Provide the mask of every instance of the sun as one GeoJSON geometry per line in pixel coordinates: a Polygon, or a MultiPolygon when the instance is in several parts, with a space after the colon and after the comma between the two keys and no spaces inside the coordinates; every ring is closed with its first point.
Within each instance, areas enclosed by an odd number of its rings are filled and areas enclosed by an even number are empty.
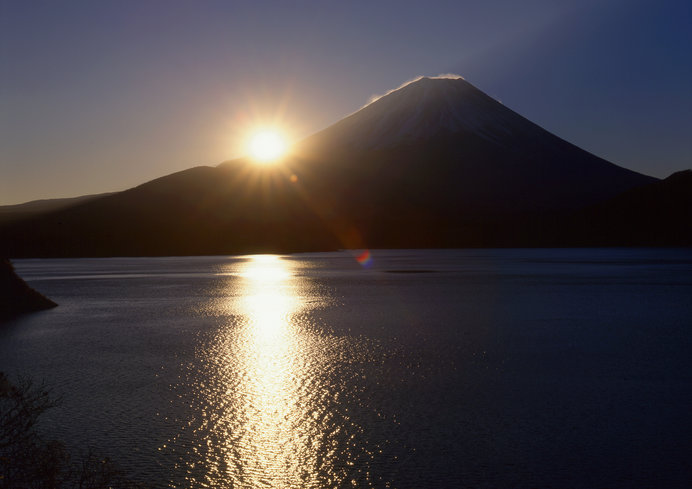
{"type": "Polygon", "coordinates": [[[248,151],[250,156],[258,162],[263,164],[272,162],[283,156],[287,150],[287,144],[285,139],[281,133],[275,129],[262,129],[253,133],[250,138],[248,144],[248,151]]]}

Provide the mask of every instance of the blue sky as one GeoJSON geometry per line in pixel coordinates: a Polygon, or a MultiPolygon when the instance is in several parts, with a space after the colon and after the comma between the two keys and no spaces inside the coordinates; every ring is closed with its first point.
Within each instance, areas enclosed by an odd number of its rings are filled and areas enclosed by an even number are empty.
{"type": "Polygon", "coordinates": [[[417,76],[456,72],[485,92],[555,134],[621,166],[659,177],[692,166],[692,3],[686,0],[478,1],[427,2],[409,1],[331,2],[237,1],[140,1],[58,2],[0,0],[0,204],[124,189],[168,173],[198,165],[213,165],[242,154],[247,130],[258,121],[280,121],[294,139],[316,132],[362,106],[372,97],[417,76]]]}

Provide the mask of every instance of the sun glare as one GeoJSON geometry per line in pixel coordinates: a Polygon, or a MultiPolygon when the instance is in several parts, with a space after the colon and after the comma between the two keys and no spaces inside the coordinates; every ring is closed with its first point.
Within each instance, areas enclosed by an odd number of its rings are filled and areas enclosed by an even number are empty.
{"type": "Polygon", "coordinates": [[[248,145],[248,152],[252,158],[261,163],[269,163],[274,161],[284,155],[287,149],[287,145],[283,136],[277,131],[273,129],[263,129],[253,134],[250,139],[248,145]]]}

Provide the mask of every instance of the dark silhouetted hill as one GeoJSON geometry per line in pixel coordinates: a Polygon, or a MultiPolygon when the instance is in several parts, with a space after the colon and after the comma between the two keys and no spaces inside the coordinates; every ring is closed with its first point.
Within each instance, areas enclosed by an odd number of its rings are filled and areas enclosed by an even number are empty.
{"type": "Polygon", "coordinates": [[[45,199],[32,201],[20,204],[0,206],[0,224],[14,220],[19,220],[46,213],[55,211],[73,206],[79,203],[84,203],[88,201],[112,194],[113,193],[103,193],[70,198],[45,199]]]}
{"type": "Polygon", "coordinates": [[[624,192],[616,197],[579,211],[570,221],[569,228],[564,230],[563,242],[579,245],[588,245],[592,244],[614,246],[626,245],[633,246],[692,246],[692,170],[685,170],[675,173],[663,180],[624,192]]]}
{"type": "Polygon", "coordinates": [[[261,168],[238,159],[234,164],[217,167],[197,167],[160,178],[126,191],[8,225],[1,228],[4,235],[0,245],[11,256],[117,256],[187,255],[261,251],[285,252],[302,250],[334,249],[336,242],[291,187],[291,181],[277,174],[276,169],[261,168]]]}

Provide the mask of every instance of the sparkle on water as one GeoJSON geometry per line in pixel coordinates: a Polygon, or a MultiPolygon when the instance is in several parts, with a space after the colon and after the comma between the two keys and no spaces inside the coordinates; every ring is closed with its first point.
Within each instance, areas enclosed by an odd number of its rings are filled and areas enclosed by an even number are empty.
{"type": "Polygon", "coordinates": [[[200,356],[205,358],[207,369],[201,378],[192,402],[203,421],[191,424],[192,434],[179,433],[178,439],[169,440],[169,444],[184,449],[178,463],[185,467],[190,487],[273,487],[278,488],[333,487],[345,484],[371,487],[366,461],[371,455],[353,442],[363,430],[337,407],[339,396],[344,394],[333,383],[334,373],[338,366],[350,346],[342,339],[316,334],[311,331],[304,314],[310,305],[300,279],[294,275],[290,261],[274,255],[255,255],[230,273],[241,280],[230,282],[235,288],[228,290],[225,308],[237,315],[238,321],[223,330],[200,356]],[[364,473],[354,480],[354,467],[359,462],[364,473]]]}

